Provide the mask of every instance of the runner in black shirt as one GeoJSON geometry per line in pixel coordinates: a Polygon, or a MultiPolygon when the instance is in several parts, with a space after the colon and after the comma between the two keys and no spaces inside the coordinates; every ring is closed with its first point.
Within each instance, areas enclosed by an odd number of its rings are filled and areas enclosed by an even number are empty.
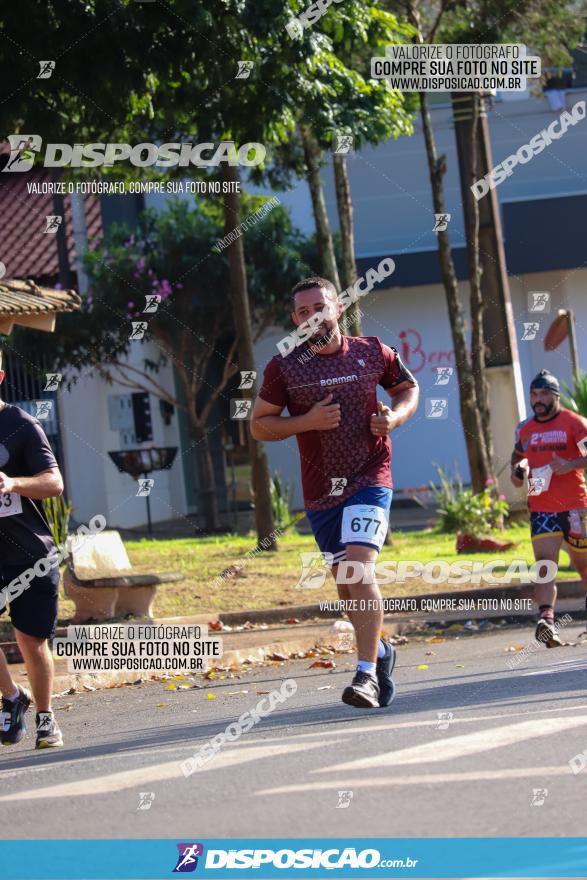
{"type": "MultiPolygon", "coordinates": [[[[52,450],[39,422],[21,409],[0,401],[0,614],[8,608],[19,648],[24,659],[37,710],[37,748],[63,745],[61,733],[51,710],[53,675],[53,660],[47,641],[54,636],[57,617],[59,570],[55,558],[56,549],[43,508],[42,499],[62,495],[63,481],[52,450]]],[[[14,745],[22,739],[26,730],[24,716],[31,703],[31,694],[15,683],[10,674],[4,653],[0,649],[0,691],[2,695],[2,710],[0,714],[0,737],[3,745],[14,745]]],[[[5,379],[0,352],[0,383],[5,379]]]]}

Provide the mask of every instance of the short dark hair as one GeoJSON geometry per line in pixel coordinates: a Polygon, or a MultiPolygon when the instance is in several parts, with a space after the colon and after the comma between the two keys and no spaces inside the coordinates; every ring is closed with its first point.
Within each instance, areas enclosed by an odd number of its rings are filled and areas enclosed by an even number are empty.
{"type": "Polygon", "coordinates": [[[291,291],[291,296],[294,300],[296,294],[301,291],[318,287],[324,288],[329,293],[336,299],[338,298],[338,293],[333,283],[327,279],[319,276],[313,276],[304,279],[296,284],[291,291]]]}

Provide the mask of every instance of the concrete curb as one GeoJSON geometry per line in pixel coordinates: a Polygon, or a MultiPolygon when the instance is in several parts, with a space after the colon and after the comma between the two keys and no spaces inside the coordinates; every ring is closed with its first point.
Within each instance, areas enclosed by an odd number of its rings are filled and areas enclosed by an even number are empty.
{"type": "MultiPolygon", "coordinates": [[[[290,637],[275,638],[275,633],[268,633],[269,641],[259,645],[246,645],[225,650],[217,666],[223,668],[229,667],[234,664],[262,663],[278,656],[288,660],[294,655],[301,655],[316,647],[334,647],[336,639],[331,631],[331,627],[324,624],[316,624],[312,627],[304,627],[304,633],[292,633],[290,637]]],[[[92,674],[84,674],[61,672],[58,668],[66,662],[61,660],[57,665],[53,688],[54,694],[62,694],[68,691],[77,692],[114,687],[121,684],[132,684],[148,680],[163,680],[161,671],[147,672],[107,672],[92,674]]],[[[27,680],[23,663],[10,670],[17,682],[26,685],[27,680]]],[[[399,628],[393,624],[385,627],[389,634],[395,634],[399,628]]]]}

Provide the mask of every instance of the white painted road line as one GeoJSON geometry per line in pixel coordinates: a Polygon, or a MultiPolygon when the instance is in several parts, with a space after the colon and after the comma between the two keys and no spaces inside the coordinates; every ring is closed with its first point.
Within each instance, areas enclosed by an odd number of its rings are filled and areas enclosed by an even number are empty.
{"type": "MultiPolygon", "coordinates": [[[[0,796],[0,803],[51,798],[67,798],[109,793],[153,782],[175,779],[181,782],[187,782],[181,771],[178,761],[172,761],[85,779],[0,796]]],[[[320,748],[319,744],[296,744],[284,746],[283,742],[278,746],[265,746],[248,749],[235,748],[229,751],[221,751],[206,765],[196,771],[189,779],[191,785],[199,774],[280,755],[285,758],[291,753],[320,748]]]]}
{"type": "Polygon", "coordinates": [[[388,786],[446,785],[479,781],[494,782],[501,782],[511,779],[531,778],[537,780],[549,777],[569,775],[570,769],[567,764],[563,766],[544,766],[538,767],[471,771],[447,773],[412,775],[395,777],[391,776],[363,777],[335,779],[288,785],[256,791],[254,796],[280,795],[322,790],[353,789],[388,786]]]}
{"type": "Polygon", "coordinates": [[[312,772],[323,773],[338,771],[348,771],[401,766],[408,764],[437,763],[461,758],[495,749],[514,745],[525,740],[540,737],[549,736],[587,724],[587,714],[578,717],[535,719],[517,724],[493,727],[454,737],[436,740],[416,746],[369,756],[325,768],[318,769],[312,772]]]}

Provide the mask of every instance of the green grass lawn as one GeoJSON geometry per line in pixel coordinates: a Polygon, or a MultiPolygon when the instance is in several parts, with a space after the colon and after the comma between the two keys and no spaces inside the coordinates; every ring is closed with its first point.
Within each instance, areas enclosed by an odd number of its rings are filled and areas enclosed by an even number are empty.
{"type": "MultiPolygon", "coordinates": [[[[154,610],[157,617],[315,603],[336,597],[336,588],[329,576],[321,589],[295,589],[301,573],[300,553],[317,551],[312,536],[291,532],[281,538],[278,553],[262,553],[247,557],[255,546],[255,537],[230,535],[195,539],[159,540],[144,539],[125,543],[129,558],[138,572],[183,571],[184,580],[158,587],[154,610]],[[215,579],[230,565],[240,566],[243,576],[228,577],[215,584],[215,579]]],[[[395,534],[392,546],[384,546],[380,559],[385,560],[417,560],[423,563],[439,560],[450,562],[467,559],[489,562],[493,558],[504,558],[503,572],[512,559],[534,560],[528,528],[526,523],[512,526],[499,537],[516,542],[514,548],[503,554],[478,554],[456,555],[454,535],[441,534],[433,530],[395,534]]],[[[469,589],[472,585],[428,584],[421,579],[411,579],[404,583],[390,583],[381,587],[385,596],[396,596],[456,589],[469,589]]],[[[561,556],[559,579],[567,579],[576,577],[565,552],[561,556]]],[[[61,596],[60,620],[70,618],[73,613],[73,603],[61,596]]]]}

